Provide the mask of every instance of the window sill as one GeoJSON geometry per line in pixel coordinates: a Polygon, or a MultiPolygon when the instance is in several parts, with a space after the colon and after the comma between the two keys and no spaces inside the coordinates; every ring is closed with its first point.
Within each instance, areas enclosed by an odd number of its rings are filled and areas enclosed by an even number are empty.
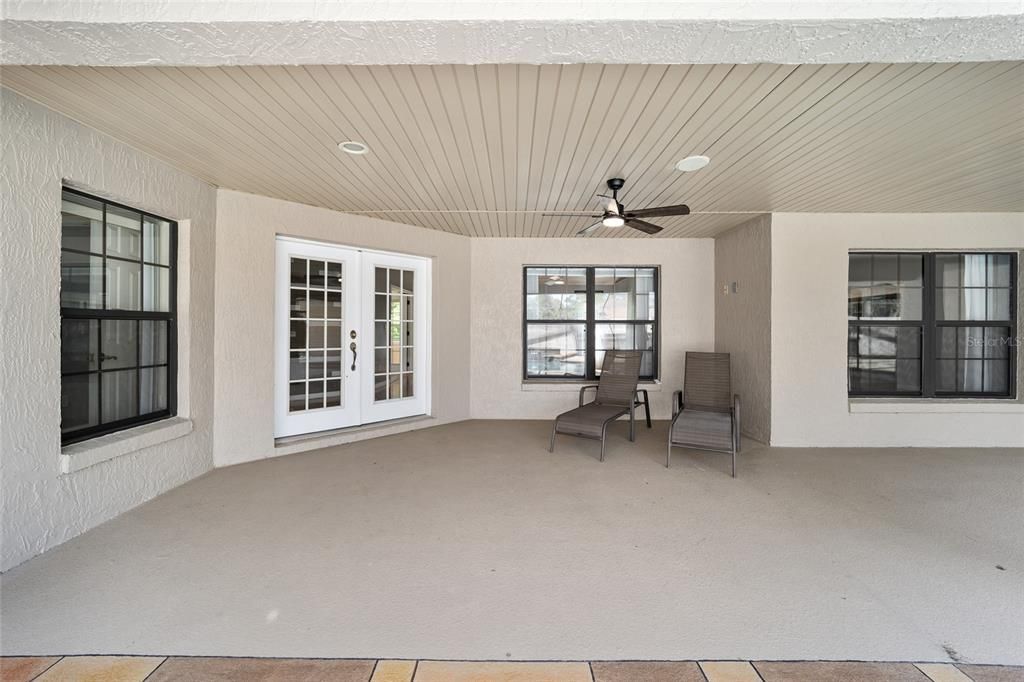
{"type": "MultiPolygon", "coordinates": [[[[527,392],[567,392],[578,393],[582,386],[598,385],[598,380],[566,380],[554,381],[538,379],[523,380],[521,390],[527,392]]],[[[646,390],[653,393],[662,392],[662,383],[656,379],[655,381],[641,381],[638,385],[638,390],[646,390]]]]}
{"type": "Polygon", "coordinates": [[[1001,399],[920,399],[857,398],[848,400],[850,414],[897,414],[902,413],[925,414],[969,414],[973,413],[996,414],[1024,414],[1024,404],[1017,400],[1001,399]]]}
{"type": "Polygon", "coordinates": [[[69,474],[124,455],[130,454],[149,447],[188,435],[193,429],[192,420],[180,417],[174,417],[132,428],[63,447],[61,451],[60,466],[61,474],[69,474]]]}

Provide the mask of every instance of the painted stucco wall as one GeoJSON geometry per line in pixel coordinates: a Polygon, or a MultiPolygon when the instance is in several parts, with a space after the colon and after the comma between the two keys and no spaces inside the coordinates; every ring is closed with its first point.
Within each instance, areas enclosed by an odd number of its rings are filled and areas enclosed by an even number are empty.
{"type": "Polygon", "coordinates": [[[733,392],[741,396],[741,430],[743,434],[767,444],[770,438],[771,384],[771,215],[757,217],[715,237],[715,350],[731,354],[733,392]],[[737,292],[731,289],[735,282],[737,292]]]}
{"type": "Polygon", "coordinates": [[[631,0],[627,3],[590,0],[567,2],[400,1],[296,2],[181,0],[108,0],[72,1],[5,0],[3,24],[5,43],[0,62],[25,64],[166,65],[400,63],[469,64],[506,63],[836,63],[976,61],[1020,59],[1024,23],[1019,3],[1012,0],[918,0],[734,2],[631,0]]]}
{"type": "MultiPolygon", "coordinates": [[[[801,214],[781,213],[772,215],[772,415],[771,444],[782,446],[1007,446],[1024,447],[1024,405],[1020,402],[982,402],[904,403],[892,408],[848,401],[846,380],[848,251],[852,249],[905,249],[932,250],[1024,249],[1024,214],[801,214]],[[862,412],[866,409],[891,411],[862,412]]],[[[1018,362],[1018,390],[1023,386],[1021,374],[1023,363],[1018,362]]],[[[1018,326],[1023,318],[1018,295],[1018,326]]]]}
{"type": "Polygon", "coordinates": [[[649,386],[653,418],[665,419],[671,416],[671,393],[682,386],[684,352],[688,350],[714,350],[714,240],[708,239],[524,239],[478,238],[471,240],[472,250],[472,417],[479,419],[547,419],[577,404],[579,385],[526,384],[522,380],[522,269],[524,265],[657,265],[661,267],[661,383],[649,386]]]}
{"type": "Polygon", "coordinates": [[[215,188],[108,137],[5,90],[0,90],[0,129],[2,133],[2,169],[0,173],[0,296],[4,318],[0,330],[0,484],[2,525],[0,569],[5,570],[212,468],[214,300],[213,296],[215,188]],[[179,291],[180,317],[179,390],[186,415],[194,422],[190,434],[67,474],[60,474],[60,307],[61,179],[81,189],[184,222],[179,248],[179,291]]]}
{"type": "Polygon", "coordinates": [[[215,440],[216,466],[223,466],[411,429],[469,418],[470,371],[466,359],[470,354],[470,245],[467,237],[228,190],[217,190],[218,251],[217,266],[216,398],[218,409],[215,440]],[[274,436],[274,296],[275,236],[279,234],[351,246],[385,250],[433,258],[432,420],[387,429],[343,434],[275,447],[274,436]]]}

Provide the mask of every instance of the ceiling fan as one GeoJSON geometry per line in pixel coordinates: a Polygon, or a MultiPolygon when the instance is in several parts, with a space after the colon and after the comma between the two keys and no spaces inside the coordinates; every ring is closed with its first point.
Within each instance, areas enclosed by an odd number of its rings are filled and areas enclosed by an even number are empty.
{"type": "MultiPolygon", "coordinates": [[[[607,180],[607,186],[613,192],[611,196],[601,194],[596,196],[601,200],[604,210],[602,214],[592,214],[591,218],[601,218],[597,222],[577,232],[577,236],[586,236],[598,228],[603,227],[615,228],[625,226],[650,234],[656,234],[664,228],[642,219],[650,217],[688,215],[690,211],[689,207],[685,204],[648,208],[631,211],[626,211],[623,205],[618,201],[617,194],[626,182],[621,178],[612,178],[607,180]]],[[[544,213],[545,216],[576,215],[572,214],[544,213]]]]}

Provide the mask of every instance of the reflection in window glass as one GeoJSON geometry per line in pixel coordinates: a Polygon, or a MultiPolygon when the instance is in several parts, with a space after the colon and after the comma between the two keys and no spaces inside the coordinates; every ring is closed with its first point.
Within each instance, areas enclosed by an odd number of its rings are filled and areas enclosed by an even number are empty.
{"type": "Polygon", "coordinates": [[[174,414],[173,389],[175,358],[173,353],[174,319],[173,302],[175,223],[66,189],[61,196],[61,273],[62,441],[68,443],[174,414]]]}
{"type": "Polygon", "coordinates": [[[523,309],[525,321],[524,374],[527,378],[597,378],[605,350],[619,348],[644,350],[641,368],[642,378],[653,379],[656,368],[657,269],[652,267],[595,267],[524,267],[524,292],[523,309]]]}
{"type": "Polygon", "coordinates": [[[933,253],[929,254],[853,253],[849,254],[848,303],[849,326],[848,379],[850,395],[887,395],[1012,397],[1015,314],[1013,303],[1015,260],[1013,253],[933,253]],[[926,342],[933,351],[930,357],[921,351],[926,342]],[[931,310],[923,309],[929,293],[931,310]]]}

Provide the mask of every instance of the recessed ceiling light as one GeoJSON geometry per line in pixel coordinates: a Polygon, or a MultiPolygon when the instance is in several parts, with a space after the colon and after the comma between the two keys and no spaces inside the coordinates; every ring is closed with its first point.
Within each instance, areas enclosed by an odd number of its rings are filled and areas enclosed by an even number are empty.
{"type": "Polygon", "coordinates": [[[338,147],[344,152],[355,155],[361,155],[367,153],[369,150],[367,145],[358,141],[350,140],[338,143],[338,147]]]}
{"type": "Polygon", "coordinates": [[[675,167],[677,171],[684,172],[690,172],[698,170],[708,165],[710,161],[709,157],[701,155],[696,155],[687,157],[679,161],[675,167]]]}
{"type": "Polygon", "coordinates": [[[613,215],[605,217],[602,221],[602,225],[610,228],[621,227],[625,224],[625,220],[620,216],[615,216],[613,215]]]}

